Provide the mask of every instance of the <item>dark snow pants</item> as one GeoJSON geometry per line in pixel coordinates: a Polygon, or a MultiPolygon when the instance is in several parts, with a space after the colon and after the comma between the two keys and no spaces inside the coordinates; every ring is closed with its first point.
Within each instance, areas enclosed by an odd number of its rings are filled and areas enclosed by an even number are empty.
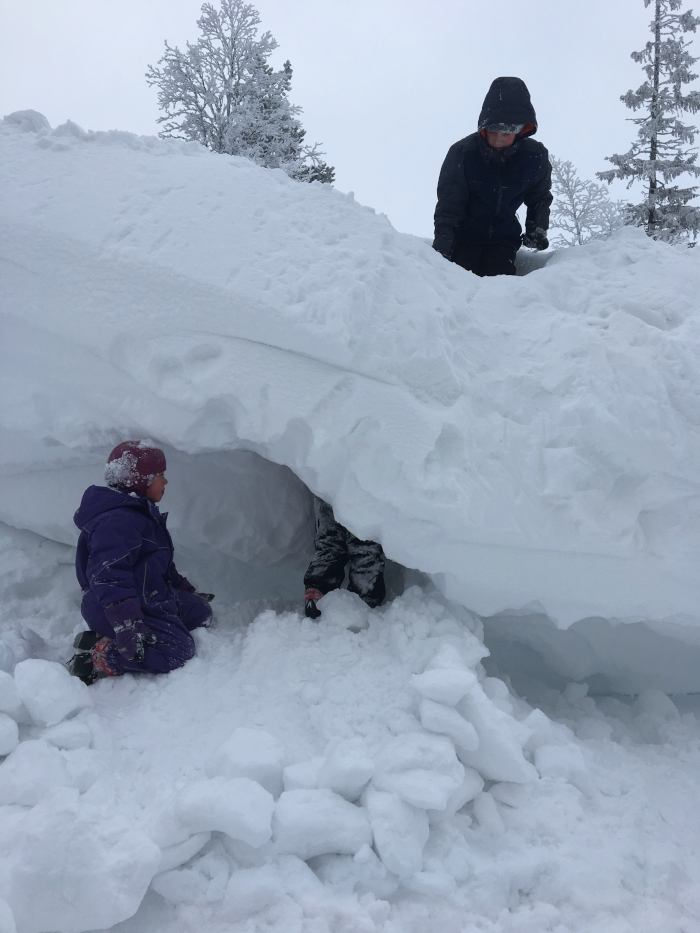
{"type": "MultiPolygon", "coordinates": [[[[161,617],[145,615],[144,621],[157,639],[155,645],[147,646],[143,662],[126,661],[118,652],[115,644],[110,645],[105,655],[108,665],[119,675],[127,672],[164,673],[179,668],[195,655],[195,644],[190,632],[194,629],[208,624],[212,614],[212,609],[208,602],[196,594],[178,590],[176,594],[178,609],[178,617],[161,617]]],[[[105,617],[98,625],[93,621],[89,622],[90,628],[109,638],[114,638],[114,631],[105,617]]],[[[89,590],[85,598],[90,598],[89,590]]],[[[91,613],[92,620],[96,613],[91,613]]]]}
{"type": "Polygon", "coordinates": [[[305,588],[318,590],[323,595],[342,586],[346,566],[349,562],[349,591],[356,593],[372,608],[381,604],[385,597],[384,569],[385,561],[383,550],[380,544],[370,541],[360,541],[345,528],[335,521],[331,506],[316,497],[315,502],[315,519],[316,523],[315,544],[316,553],[309,566],[304,579],[305,588]]]}
{"type": "Polygon", "coordinates": [[[479,276],[516,275],[515,258],[518,248],[507,245],[482,245],[462,242],[457,244],[452,257],[452,261],[479,276]]]}

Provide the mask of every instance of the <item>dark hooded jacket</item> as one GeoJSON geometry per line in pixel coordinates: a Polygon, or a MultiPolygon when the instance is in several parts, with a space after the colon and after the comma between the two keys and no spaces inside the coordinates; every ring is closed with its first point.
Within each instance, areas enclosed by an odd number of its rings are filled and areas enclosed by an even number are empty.
{"type": "Polygon", "coordinates": [[[81,531],[76,554],[76,574],[83,593],[82,614],[92,629],[109,634],[110,628],[105,626],[105,618],[111,624],[124,618],[159,619],[180,626],[176,589],[192,593],[195,588],[176,570],[173,560],[173,543],[166,526],[167,513],[161,514],[156,505],[145,497],[107,487],[89,486],[73,519],[81,531]]]}
{"type": "Polygon", "coordinates": [[[435,213],[435,233],[434,248],[450,259],[459,242],[480,245],[505,245],[516,249],[520,246],[522,230],[515,212],[523,203],[527,206],[526,230],[533,231],[537,227],[548,230],[551,201],[551,167],[547,149],[539,142],[530,138],[537,130],[537,120],[527,87],[520,78],[502,76],[493,82],[485,98],[478,124],[479,130],[456,143],[449,150],[441,170],[438,183],[438,201],[435,213]],[[489,146],[485,137],[485,127],[500,124],[525,124],[513,145],[500,151],[489,146]]]}

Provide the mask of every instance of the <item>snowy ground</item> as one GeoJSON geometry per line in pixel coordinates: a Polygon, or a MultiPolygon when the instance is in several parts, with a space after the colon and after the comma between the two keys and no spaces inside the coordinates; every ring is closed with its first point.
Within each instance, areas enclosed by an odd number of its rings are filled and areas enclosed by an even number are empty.
{"type": "Polygon", "coordinates": [[[298,933],[694,933],[700,925],[698,888],[700,692],[698,258],[625,230],[612,240],[559,254],[518,280],[477,280],[345,196],[194,147],[119,134],[86,134],[70,122],[54,131],[29,112],[0,124],[3,406],[0,421],[0,755],[0,933],[75,933],[106,928],[132,933],[202,931],[298,933]],[[166,449],[170,483],[166,496],[180,570],[216,597],[213,629],[198,634],[198,656],[173,675],[104,681],[84,691],[58,668],[81,624],[73,568],[73,509],[119,439],[150,436],[166,449]],[[311,490],[332,502],[339,517],[357,534],[381,540],[390,558],[388,604],[372,613],[345,591],[325,597],[318,625],[300,617],[301,576],[310,551],[311,490]]]}

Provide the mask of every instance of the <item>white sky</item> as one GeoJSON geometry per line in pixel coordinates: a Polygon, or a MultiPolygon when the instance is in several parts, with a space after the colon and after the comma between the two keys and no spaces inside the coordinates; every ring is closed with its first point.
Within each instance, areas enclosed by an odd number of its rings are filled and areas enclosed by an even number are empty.
{"type": "MultiPolygon", "coordinates": [[[[629,57],[646,43],[651,12],[640,0],[257,0],[263,30],[269,29],[280,45],[274,65],[290,58],[294,71],[292,100],[305,109],[301,118],[310,142],[322,141],[328,162],[336,167],[336,186],[387,215],[399,230],[430,237],[438,171],[448,147],[474,129],[489,82],[499,75],[521,76],[529,87],[538,116],[538,137],[556,156],[573,161],[583,178],[609,167],[604,156],[628,150],[635,131],[619,95],[643,82],[642,70],[629,57]]],[[[122,129],[144,134],[157,134],[156,90],[147,86],[143,72],[161,57],[165,38],[174,46],[196,40],[201,0],[2,0],[0,7],[0,115],[29,108],[43,112],[54,126],[70,118],[87,129],[122,129]]],[[[613,187],[612,196],[624,197],[623,185],[613,187]]]]}

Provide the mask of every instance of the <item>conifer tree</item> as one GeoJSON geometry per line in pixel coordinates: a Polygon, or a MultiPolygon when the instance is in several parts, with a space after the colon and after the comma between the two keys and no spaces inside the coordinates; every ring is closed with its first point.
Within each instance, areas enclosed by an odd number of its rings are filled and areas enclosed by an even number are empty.
{"type": "Polygon", "coordinates": [[[563,232],[549,239],[552,247],[564,247],[583,244],[594,238],[604,237],[623,224],[623,209],[619,202],[610,201],[607,186],[579,178],[577,171],[570,161],[563,161],[552,157],[552,192],[555,198],[552,204],[550,226],[563,232]]]}
{"type": "Polygon", "coordinates": [[[698,152],[692,147],[697,128],[683,123],[681,118],[684,113],[696,113],[700,108],[700,93],[694,90],[684,93],[684,88],[698,76],[690,71],[697,58],[690,55],[685,34],[696,31],[700,18],[693,15],[692,10],[681,12],[683,0],[644,0],[645,7],[653,4],[654,16],[650,26],[653,37],[641,52],[633,52],[631,57],[642,66],[647,80],[635,91],[629,90],[621,99],[632,111],[642,110],[642,116],[630,119],[638,128],[637,138],[628,153],[606,157],[616,168],[598,174],[599,178],[609,183],[616,178],[626,180],[629,188],[635,181],[642,181],[647,192],[641,204],[629,206],[626,223],[643,226],[653,238],[674,242],[700,230],[700,208],[688,203],[697,195],[698,186],[679,187],[674,181],[682,175],[700,176],[700,168],[695,164],[698,152]]]}
{"type": "Polygon", "coordinates": [[[159,136],[197,141],[216,152],[244,156],[267,168],[282,168],[289,176],[305,181],[333,182],[335,170],[323,161],[319,145],[310,146],[305,143],[305,132],[298,118],[302,108],[290,103],[288,97],[291,88],[292,68],[288,61],[277,72],[267,62],[278,45],[269,31],[258,37],[259,14],[253,6],[240,0],[220,0],[220,10],[205,2],[197,22],[201,35],[195,44],[187,43],[184,52],[165,41],[165,53],[156,66],[149,66],[146,75],[149,85],[158,87],[158,104],[165,114],[157,119],[164,126],[159,136]]]}

